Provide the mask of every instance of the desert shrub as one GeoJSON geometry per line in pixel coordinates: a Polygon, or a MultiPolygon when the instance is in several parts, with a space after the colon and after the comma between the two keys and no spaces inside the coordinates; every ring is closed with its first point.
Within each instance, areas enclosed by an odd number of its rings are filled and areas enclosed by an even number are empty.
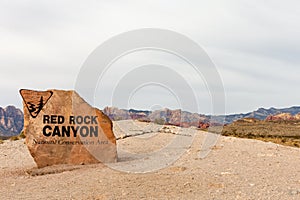
{"type": "Polygon", "coordinates": [[[19,138],[24,139],[22,138],[26,138],[25,133],[24,135],[24,131],[21,131],[20,135],[19,133],[19,138]]]}
{"type": "Polygon", "coordinates": [[[283,143],[287,142],[286,138],[281,138],[281,142],[283,143]]]}
{"type": "Polygon", "coordinates": [[[149,123],[152,122],[148,119],[138,119],[139,122],[145,122],[149,123]]]}
{"type": "Polygon", "coordinates": [[[166,122],[164,118],[157,118],[159,119],[155,119],[154,122],[155,123],[160,125],[164,125],[166,122]]]}
{"type": "Polygon", "coordinates": [[[223,129],[222,134],[224,136],[229,136],[229,135],[228,131],[224,131],[223,129]]]}
{"type": "Polygon", "coordinates": [[[123,118],[119,116],[116,116],[114,120],[115,121],[119,121],[123,120],[123,118]]]}
{"type": "Polygon", "coordinates": [[[232,129],[232,133],[233,135],[237,135],[237,129],[232,129]]]}
{"type": "Polygon", "coordinates": [[[11,142],[12,141],[15,141],[20,139],[19,136],[14,136],[10,137],[11,142]]]}
{"type": "Polygon", "coordinates": [[[0,144],[3,144],[4,142],[1,138],[0,140],[0,144]]]}
{"type": "Polygon", "coordinates": [[[299,148],[300,146],[298,143],[295,143],[293,144],[294,146],[299,148]]]}
{"type": "Polygon", "coordinates": [[[10,137],[9,139],[12,141],[20,140],[21,139],[26,138],[25,133],[24,135],[24,131],[20,131],[22,132],[18,135],[10,137]]]}

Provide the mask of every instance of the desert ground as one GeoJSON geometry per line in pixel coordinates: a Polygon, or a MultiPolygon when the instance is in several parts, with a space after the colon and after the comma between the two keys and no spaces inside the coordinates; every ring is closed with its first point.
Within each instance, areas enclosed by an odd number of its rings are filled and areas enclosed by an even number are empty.
{"type": "Polygon", "coordinates": [[[23,140],[14,141],[6,140],[0,147],[0,199],[244,199],[300,199],[300,149],[262,141],[230,137],[218,136],[192,128],[181,129],[174,127],[163,127],[159,125],[132,121],[114,122],[114,132],[117,138],[118,152],[118,163],[105,165],[100,164],[73,166],[56,166],[37,169],[33,159],[29,153],[23,140]],[[217,139],[215,144],[213,140],[210,145],[204,142],[208,136],[217,139]]]}

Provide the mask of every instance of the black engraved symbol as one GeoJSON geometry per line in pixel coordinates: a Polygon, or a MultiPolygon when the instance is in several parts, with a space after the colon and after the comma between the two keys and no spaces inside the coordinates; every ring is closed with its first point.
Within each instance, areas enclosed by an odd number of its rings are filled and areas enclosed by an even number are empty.
{"type": "Polygon", "coordinates": [[[34,118],[36,118],[45,105],[52,95],[54,93],[51,91],[36,91],[24,90],[20,90],[21,95],[31,116],[34,118]],[[30,98],[30,102],[29,100],[30,98]]]}
{"type": "Polygon", "coordinates": [[[43,107],[43,96],[41,96],[40,99],[39,103],[36,105],[30,102],[27,102],[28,106],[28,109],[31,115],[31,116],[35,118],[39,113],[42,109],[43,107]]]}

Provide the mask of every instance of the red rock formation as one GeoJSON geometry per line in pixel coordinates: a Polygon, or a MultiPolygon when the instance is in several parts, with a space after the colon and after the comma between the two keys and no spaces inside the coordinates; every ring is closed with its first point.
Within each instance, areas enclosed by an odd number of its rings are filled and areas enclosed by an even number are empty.
{"type": "Polygon", "coordinates": [[[38,167],[42,167],[59,164],[88,164],[102,162],[114,162],[117,160],[116,141],[112,127],[113,125],[110,119],[98,109],[92,107],[81,98],[77,93],[73,91],[53,90],[43,91],[21,90],[20,92],[23,98],[24,112],[24,132],[26,136],[26,144],[38,167]],[[54,94],[45,102],[42,97],[50,93],[54,94]],[[39,106],[39,100],[40,98],[41,106],[39,106]],[[37,107],[40,107],[37,113],[37,107]],[[32,112],[36,112],[33,116],[32,112]]]}
{"type": "Polygon", "coordinates": [[[297,120],[298,117],[299,119],[299,116],[295,115],[297,116],[294,116],[289,113],[280,113],[282,114],[272,115],[269,116],[264,120],[269,121],[290,121],[297,120]]]}
{"type": "Polygon", "coordinates": [[[209,128],[210,124],[209,123],[201,122],[200,120],[198,128],[202,129],[206,129],[209,128]]]}
{"type": "Polygon", "coordinates": [[[129,112],[127,110],[119,109],[115,107],[106,107],[103,109],[103,113],[105,114],[112,120],[118,121],[119,120],[126,120],[131,119],[129,112]]]}

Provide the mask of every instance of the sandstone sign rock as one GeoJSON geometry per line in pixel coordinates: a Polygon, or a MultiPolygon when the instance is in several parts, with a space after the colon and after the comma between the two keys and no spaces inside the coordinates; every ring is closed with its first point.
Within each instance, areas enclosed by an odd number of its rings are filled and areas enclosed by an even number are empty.
{"type": "Polygon", "coordinates": [[[60,164],[85,164],[115,162],[117,161],[116,139],[112,130],[112,123],[110,119],[98,109],[92,107],[86,102],[74,91],[53,90],[41,91],[26,90],[22,89],[20,93],[23,99],[24,111],[24,133],[26,136],[26,144],[38,167],[42,167],[60,164]]]}

